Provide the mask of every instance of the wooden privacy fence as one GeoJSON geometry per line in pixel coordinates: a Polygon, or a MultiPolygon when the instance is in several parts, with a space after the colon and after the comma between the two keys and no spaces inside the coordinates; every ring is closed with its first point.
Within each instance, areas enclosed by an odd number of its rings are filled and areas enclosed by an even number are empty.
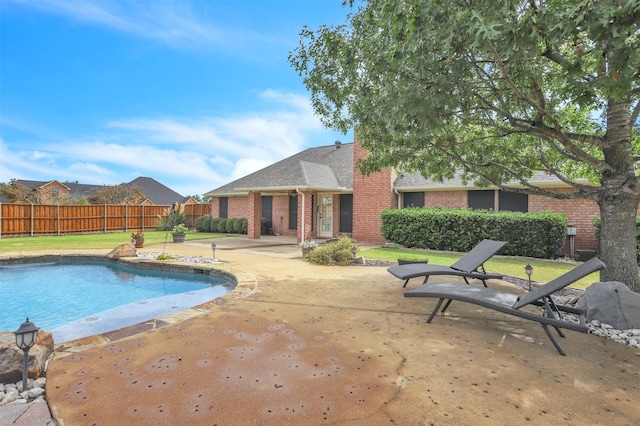
{"type": "MultiPolygon", "coordinates": [[[[0,204],[0,237],[7,236],[61,235],[73,233],[112,232],[151,229],[157,229],[160,215],[173,206],[117,205],[78,205],[8,204],[0,204]]],[[[187,217],[187,226],[191,227],[197,218],[211,213],[211,204],[190,204],[184,206],[187,217]]]]}

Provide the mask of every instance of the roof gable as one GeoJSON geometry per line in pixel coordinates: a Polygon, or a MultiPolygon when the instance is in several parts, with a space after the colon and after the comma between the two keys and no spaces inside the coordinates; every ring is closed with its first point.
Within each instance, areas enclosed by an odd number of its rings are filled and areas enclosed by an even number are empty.
{"type": "Polygon", "coordinates": [[[298,188],[309,188],[321,190],[333,190],[337,191],[352,190],[353,184],[353,143],[345,144],[338,143],[334,145],[311,148],[289,157],[246,176],[209,192],[204,195],[219,196],[241,195],[249,191],[290,190],[298,188]]]}
{"type": "Polygon", "coordinates": [[[146,177],[139,177],[129,182],[129,185],[135,185],[140,188],[144,195],[155,205],[171,205],[177,202],[182,204],[187,198],[176,192],[152,178],[146,177]]]}

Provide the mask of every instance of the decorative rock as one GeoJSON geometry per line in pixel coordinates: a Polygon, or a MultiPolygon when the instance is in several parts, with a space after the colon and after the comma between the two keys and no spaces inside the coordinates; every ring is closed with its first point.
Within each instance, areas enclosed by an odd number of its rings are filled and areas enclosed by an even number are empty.
{"type": "Polygon", "coordinates": [[[586,318],[588,321],[596,319],[604,323],[609,324],[611,328],[619,329],[640,328],[640,294],[632,292],[626,285],[620,282],[612,281],[610,282],[601,282],[595,283],[588,287],[578,299],[576,303],[576,307],[586,312],[586,318]]]}
{"type": "Polygon", "coordinates": [[[27,384],[26,389],[24,386],[22,380],[21,380],[15,384],[19,392],[22,392],[27,390],[31,387],[33,387],[33,381],[30,381],[28,378],[27,380],[27,384]]]}
{"type": "MultiPolygon", "coordinates": [[[[15,344],[15,334],[10,332],[0,333],[0,383],[16,382],[22,378],[22,371],[24,355],[22,351],[15,344]]],[[[44,330],[39,330],[36,343],[29,351],[29,364],[28,376],[32,378],[36,378],[40,376],[44,370],[46,361],[49,356],[53,351],[54,343],[52,333],[44,330]]]]}
{"type": "MultiPolygon", "coordinates": [[[[175,256],[171,255],[171,261],[193,263],[199,264],[210,263],[218,263],[221,261],[216,258],[200,256],[175,256]]],[[[135,256],[139,259],[154,260],[160,255],[167,253],[153,252],[148,252],[144,253],[140,253],[135,256]]]]}
{"type": "Polygon", "coordinates": [[[13,405],[26,403],[34,401],[42,400],[44,401],[46,393],[45,388],[46,382],[46,378],[42,377],[34,381],[29,381],[28,387],[34,386],[32,388],[24,392],[20,392],[21,387],[21,383],[10,383],[1,385],[5,392],[0,392],[0,406],[11,404],[13,405]]]}
{"type": "Polygon", "coordinates": [[[122,257],[136,257],[136,251],[132,244],[128,243],[124,243],[114,249],[106,255],[107,258],[114,259],[118,259],[122,257]]]}
{"type": "Polygon", "coordinates": [[[27,395],[29,400],[34,399],[45,394],[45,389],[39,387],[35,387],[27,391],[27,395]]]}
{"type": "Polygon", "coordinates": [[[8,392],[5,396],[0,402],[0,406],[6,405],[15,401],[19,399],[19,394],[16,390],[16,392],[8,392]]]}

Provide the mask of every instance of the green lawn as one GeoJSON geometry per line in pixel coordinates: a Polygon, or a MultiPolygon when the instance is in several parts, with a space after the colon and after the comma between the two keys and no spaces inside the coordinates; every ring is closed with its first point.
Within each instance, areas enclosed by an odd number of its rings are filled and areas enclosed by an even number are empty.
{"type": "MultiPolygon", "coordinates": [[[[120,244],[131,241],[131,232],[115,232],[113,233],[75,234],[60,236],[11,237],[5,237],[0,239],[0,253],[21,251],[40,250],[89,249],[111,249],[120,244]]],[[[160,244],[166,241],[172,242],[171,232],[150,230],[144,232],[145,245],[151,245],[160,244]]],[[[204,233],[193,231],[187,232],[186,241],[193,240],[217,238],[223,238],[229,236],[228,234],[210,233],[204,233]]]]}
{"type": "MultiPolygon", "coordinates": [[[[9,237],[0,238],[0,253],[43,250],[86,249],[113,249],[116,245],[131,241],[130,232],[117,232],[113,233],[77,234],[61,236],[9,237]]],[[[547,282],[572,269],[573,265],[561,262],[527,258],[505,257],[495,256],[484,265],[488,271],[527,279],[523,267],[529,262],[534,269],[532,280],[536,282],[547,282]]],[[[378,260],[395,261],[399,258],[417,260],[427,258],[431,264],[451,265],[463,255],[461,254],[413,249],[402,249],[377,248],[364,250],[359,253],[367,259],[378,260]]],[[[145,231],[145,245],[154,245],[172,241],[171,233],[163,231],[145,231]]],[[[206,233],[190,231],[187,235],[187,241],[193,240],[230,237],[230,234],[206,233]]],[[[577,282],[574,286],[580,288],[585,288],[594,282],[600,281],[597,272],[577,282]]]]}
{"type": "MultiPolygon", "coordinates": [[[[483,265],[488,272],[494,272],[516,277],[527,278],[524,268],[528,262],[533,268],[532,281],[545,283],[572,269],[575,265],[562,262],[547,260],[528,258],[506,257],[495,256],[483,265]]],[[[445,265],[450,265],[460,258],[463,254],[415,249],[404,249],[376,248],[364,250],[359,253],[367,259],[373,259],[391,261],[395,261],[399,258],[413,260],[419,260],[428,259],[429,263],[445,265]]],[[[584,289],[593,283],[599,281],[599,273],[594,273],[576,282],[573,286],[584,289]]]]}

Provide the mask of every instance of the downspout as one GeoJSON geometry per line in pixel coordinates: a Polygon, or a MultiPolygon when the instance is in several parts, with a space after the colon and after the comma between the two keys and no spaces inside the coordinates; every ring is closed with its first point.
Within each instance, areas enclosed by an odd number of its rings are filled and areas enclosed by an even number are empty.
{"type": "Polygon", "coordinates": [[[401,209],[402,203],[401,205],[401,200],[399,191],[394,186],[394,193],[396,194],[397,198],[397,208],[400,209],[401,209]]]}
{"type": "Polygon", "coordinates": [[[296,193],[301,194],[302,196],[302,210],[301,221],[302,231],[301,229],[302,234],[301,237],[302,237],[301,241],[305,241],[305,216],[304,212],[305,202],[305,193],[300,191],[299,188],[296,188],[296,193]]]}

